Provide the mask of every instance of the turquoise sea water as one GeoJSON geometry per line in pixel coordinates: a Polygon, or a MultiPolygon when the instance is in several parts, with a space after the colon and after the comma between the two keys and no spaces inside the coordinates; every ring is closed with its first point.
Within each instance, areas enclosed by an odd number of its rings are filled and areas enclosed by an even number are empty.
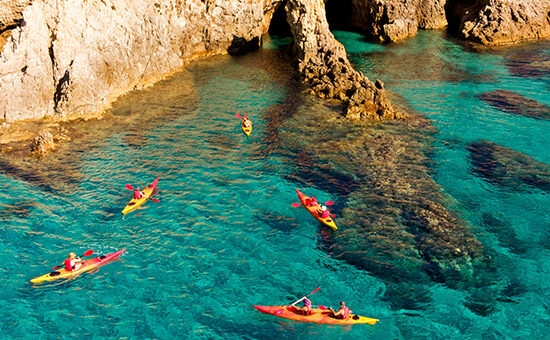
{"type": "MultiPolygon", "coordinates": [[[[171,338],[223,339],[256,338],[371,338],[380,339],[543,338],[550,332],[549,299],[550,278],[548,193],[536,188],[515,191],[493,185],[472,173],[467,150],[469,143],[483,138],[549,163],[550,122],[502,113],[478,99],[477,94],[498,89],[511,90],[550,106],[548,72],[535,77],[515,74],[506,65],[519,52],[550,54],[546,44],[531,45],[505,51],[473,53],[435,32],[423,32],[405,43],[381,46],[364,42],[358,34],[335,31],[336,37],[346,45],[352,62],[370,78],[379,78],[405,103],[432,120],[436,128],[433,157],[433,177],[449,198],[449,208],[471,224],[475,235],[489,251],[496,266],[486,285],[459,288],[436,281],[424,285],[432,298],[418,308],[396,308],[382,274],[367,271],[329,255],[320,244],[330,234],[303,209],[289,207],[296,200],[295,187],[322,200],[335,200],[338,214],[346,197],[338,183],[324,185],[298,174],[302,168],[314,167],[311,176],[323,177],[331,165],[315,166],[301,153],[308,140],[329,141],[332,134],[346,134],[345,130],[322,129],[311,133],[311,120],[334,120],[340,109],[304,95],[289,65],[280,52],[268,48],[242,57],[220,56],[197,62],[184,71],[146,90],[130,94],[117,102],[105,120],[83,124],[79,138],[63,148],[54,160],[46,162],[37,176],[24,176],[12,171],[0,170],[0,201],[2,278],[0,296],[4,312],[0,314],[0,337],[7,338],[171,338]],[[298,323],[259,313],[252,304],[275,305],[291,302],[318,287],[322,289],[311,297],[315,305],[336,306],[343,298],[357,314],[381,319],[378,324],[343,327],[298,323]],[[80,254],[91,248],[97,255],[126,247],[127,251],[120,259],[75,279],[34,286],[28,282],[62,261],[70,250],[80,254]],[[145,207],[123,217],[120,212],[132,195],[123,184],[144,186],[160,175],[158,203],[148,202],[145,207]],[[250,138],[243,134],[234,112],[247,112],[256,126],[250,138]],[[473,295],[488,301],[481,311],[470,303],[473,295]],[[287,136],[303,136],[301,143],[287,136]]],[[[353,225],[340,225],[340,232],[353,231],[353,225]]],[[[280,46],[275,40],[269,46],[280,46]]]]}

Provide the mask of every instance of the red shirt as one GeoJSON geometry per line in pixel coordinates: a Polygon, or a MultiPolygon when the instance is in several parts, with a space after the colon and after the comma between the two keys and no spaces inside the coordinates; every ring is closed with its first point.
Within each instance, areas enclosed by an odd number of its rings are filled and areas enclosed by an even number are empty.
{"type": "Polygon", "coordinates": [[[68,271],[72,271],[72,267],[71,262],[72,260],[69,258],[68,258],[64,261],[65,267],[65,269],[68,271]]]}

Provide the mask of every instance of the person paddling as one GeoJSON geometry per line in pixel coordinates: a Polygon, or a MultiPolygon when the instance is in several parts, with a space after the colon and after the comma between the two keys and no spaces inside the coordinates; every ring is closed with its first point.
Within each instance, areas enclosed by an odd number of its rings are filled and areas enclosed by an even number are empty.
{"type": "Polygon", "coordinates": [[[304,302],[304,306],[302,307],[295,307],[296,309],[301,311],[304,315],[308,316],[311,315],[311,311],[312,305],[311,301],[308,299],[306,298],[302,301],[304,302]]]}
{"type": "Polygon", "coordinates": [[[321,218],[328,218],[330,215],[329,211],[326,206],[323,205],[321,208],[321,214],[320,212],[321,218]]]}
{"type": "Polygon", "coordinates": [[[143,197],[144,195],[144,194],[140,189],[138,186],[136,190],[134,190],[134,199],[139,199],[143,197]]]}
{"type": "Polygon", "coordinates": [[[330,309],[333,314],[333,317],[339,319],[346,319],[352,312],[352,310],[351,310],[346,306],[344,301],[341,301],[340,304],[340,308],[336,313],[331,307],[330,309]]]}
{"type": "Polygon", "coordinates": [[[68,255],[70,256],[64,261],[65,267],[65,268],[67,271],[71,271],[79,269],[82,265],[82,261],[80,257],[76,257],[76,253],[72,252],[68,255]]]}
{"type": "Polygon", "coordinates": [[[242,119],[242,125],[245,127],[251,127],[252,125],[251,121],[246,117],[246,114],[242,119]]]}
{"type": "Polygon", "coordinates": [[[319,205],[318,201],[317,200],[314,196],[312,196],[310,202],[309,200],[308,206],[312,206],[311,207],[319,205]]]}

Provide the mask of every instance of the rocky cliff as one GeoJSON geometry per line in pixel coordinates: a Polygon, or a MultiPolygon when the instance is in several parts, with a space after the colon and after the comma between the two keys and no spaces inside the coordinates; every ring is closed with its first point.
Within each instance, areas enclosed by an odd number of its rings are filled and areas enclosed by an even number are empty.
{"type": "Polygon", "coordinates": [[[335,98],[343,101],[346,106],[346,117],[354,119],[374,119],[397,118],[403,116],[394,110],[385,95],[383,84],[379,79],[374,83],[360,73],[354,70],[347,58],[345,49],[334,37],[330,31],[326,17],[324,4],[322,0],[288,0],[286,5],[287,19],[294,37],[294,44],[298,70],[307,82],[311,84],[313,92],[323,98],[335,98]]]}
{"type": "Polygon", "coordinates": [[[456,32],[464,39],[487,45],[494,45],[514,43],[529,40],[544,38],[550,36],[550,0],[470,0],[466,1],[456,0],[347,0],[351,2],[351,25],[373,39],[382,42],[399,41],[416,35],[418,29],[436,29],[445,27],[448,23],[451,30],[456,32]]]}
{"type": "Polygon", "coordinates": [[[26,6],[23,1],[11,2],[20,16],[12,15],[9,34],[0,56],[0,118],[10,121],[33,118],[52,117],[58,121],[80,117],[88,118],[100,113],[118,96],[132,89],[149,85],[167,74],[180,69],[189,61],[199,56],[226,52],[230,48],[236,51],[248,41],[259,45],[259,37],[267,31],[273,10],[282,2],[278,0],[253,1],[247,0],[187,1],[169,0],[147,1],[118,0],[102,1],[57,1],[35,0],[26,6]]]}
{"type": "Polygon", "coordinates": [[[352,4],[351,23],[354,27],[362,31],[372,38],[381,42],[385,42],[402,40],[416,35],[418,29],[437,29],[447,26],[445,7],[447,0],[351,0],[352,4]]]}
{"type": "Polygon", "coordinates": [[[550,37],[550,1],[546,0],[475,0],[466,5],[458,1],[453,2],[449,8],[449,16],[454,23],[454,28],[465,39],[486,45],[495,45],[508,44],[550,37]]]}
{"type": "MultiPolygon", "coordinates": [[[[170,73],[181,69],[190,61],[200,56],[222,53],[238,53],[259,46],[261,36],[267,32],[274,12],[285,0],[220,0],[212,1],[186,0],[133,1],[129,0],[92,1],[85,2],[64,0],[57,1],[37,0],[31,1],[15,0],[3,2],[9,4],[0,13],[1,27],[5,41],[0,54],[0,118],[8,122],[26,119],[51,118],[55,120],[68,120],[76,118],[91,118],[101,114],[118,96],[131,90],[149,85],[170,73]]],[[[286,9],[288,20],[296,42],[299,70],[323,97],[340,99],[346,102],[351,117],[365,117],[378,118],[393,115],[391,107],[385,97],[381,81],[376,85],[355,71],[347,60],[345,50],[334,38],[328,29],[322,0],[287,1],[286,9]]]]}

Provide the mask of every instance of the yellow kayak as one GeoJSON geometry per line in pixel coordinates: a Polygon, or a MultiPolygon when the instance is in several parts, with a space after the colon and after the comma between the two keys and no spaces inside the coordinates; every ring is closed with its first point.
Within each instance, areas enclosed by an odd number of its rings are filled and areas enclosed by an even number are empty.
{"type": "Polygon", "coordinates": [[[321,203],[313,206],[309,206],[309,204],[312,200],[311,198],[301,193],[297,188],[296,191],[303,207],[307,209],[313,217],[322,223],[330,227],[331,229],[336,230],[338,229],[333,219],[329,217],[323,218],[321,216],[321,203]]]}
{"type": "Polygon", "coordinates": [[[158,180],[159,182],[159,176],[156,180],[144,189],[142,191],[143,195],[142,197],[138,199],[132,198],[130,201],[123,210],[122,213],[124,215],[134,210],[141,205],[146,202],[148,198],[150,198],[153,192],[157,186],[158,180]]]}
{"type": "Polygon", "coordinates": [[[252,126],[248,126],[248,127],[244,125],[244,122],[241,124],[243,132],[248,136],[250,136],[250,134],[252,131],[252,126]]]}
{"type": "Polygon", "coordinates": [[[117,257],[126,251],[124,249],[117,251],[117,252],[86,260],[82,261],[82,266],[78,269],[71,271],[67,271],[65,267],[63,267],[50,273],[31,279],[30,282],[35,283],[40,283],[46,281],[53,281],[58,279],[65,278],[78,275],[84,272],[88,271],[101,265],[117,257]]]}

